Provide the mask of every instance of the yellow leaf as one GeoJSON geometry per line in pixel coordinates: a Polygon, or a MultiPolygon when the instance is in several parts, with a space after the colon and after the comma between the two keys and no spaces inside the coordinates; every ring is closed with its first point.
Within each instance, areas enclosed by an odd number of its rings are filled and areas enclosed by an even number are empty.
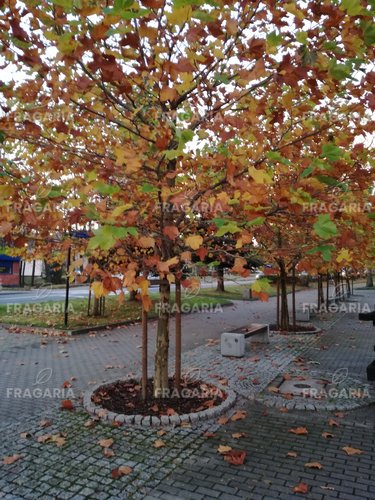
{"type": "Polygon", "coordinates": [[[217,450],[220,454],[224,454],[227,453],[232,450],[232,447],[224,445],[219,445],[219,446],[217,450]]]}
{"type": "Polygon", "coordinates": [[[197,250],[201,246],[203,242],[203,238],[199,235],[193,235],[186,238],[186,244],[194,250],[197,250]]]}
{"type": "Polygon", "coordinates": [[[345,249],[341,249],[336,259],[337,262],[340,263],[344,261],[349,262],[353,261],[349,251],[350,250],[343,248],[345,249]]]}
{"type": "Polygon", "coordinates": [[[138,285],[141,290],[141,294],[144,295],[148,295],[148,291],[150,283],[149,280],[142,278],[138,281],[138,285]]]}
{"type": "Polygon", "coordinates": [[[259,170],[252,166],[251,165],[248,169],[249,173],[256,183],[261,184],[271,184],[273,181],[271,177],[268,173],[263,170],[259,170]]]}
{"type": "Polygon", "coordinates": [[[192,8],[190,5],[186,5],[186,6],[178,8],[174,8],[172,12],[167,14],[167,18],[170,24],[181,26],[191,18],[192,12],[192,8]]]}
{"type": "Polygon", "coordinates": [[[105,296],[109,294],[109,290],[107,290],[104,286],[102,282],[97,281],[93,283],[92,282],[91,288],[94,294],[97,299],[103,296],[105,296]]]}

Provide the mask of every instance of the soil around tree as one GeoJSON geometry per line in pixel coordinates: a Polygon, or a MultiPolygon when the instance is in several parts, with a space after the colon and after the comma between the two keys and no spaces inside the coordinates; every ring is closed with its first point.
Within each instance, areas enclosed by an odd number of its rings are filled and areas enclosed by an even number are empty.
{"type": "Polygon", "coordinates": [[[272,331],[282,335],[285,335],[291,333],[317,333],[321,331],[314,325],[312,324],[306,324],[302,325],[300,324],[296,324],[294,328],[294,325],[289,323],[288,330],[282,330],[275,324],[271,324],[269,327],[270,331],[272,331]]]}
{"type": "Polygon", "coordinates": [[[188,381],[182,382],[180,391],[177,391],[174,386],[174,380],[170,377],[169,384],[168,397],[159,398],[155,398],[153,394],[153,380],[149,378],[147,386],[147,398],[145,402],[142,398],[141,386],[138,380],[134,380],[120,381],[99,387],[93,394],[91,398],[92,402],[109,411],[120,414],[131,415],[137,414],[145,416],[154,416],[159,417],[165,415],[167,416],[178,415],[200,412],[219,405],[227,398],[227,394],[219,388],[207,383],[200,381],[188,381]]]}

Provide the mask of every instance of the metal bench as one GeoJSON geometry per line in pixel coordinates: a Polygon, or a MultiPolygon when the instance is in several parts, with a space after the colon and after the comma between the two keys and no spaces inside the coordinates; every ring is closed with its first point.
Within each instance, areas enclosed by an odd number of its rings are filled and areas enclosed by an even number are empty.
{"type": "Polygon", "coordinates": [[[221,356],[228,356],[243,357],[245,352],[245,339],[257,335],[261,335],[262,342],[269,343],[269,324],[250,324],[250,325],[222,333],[221,338],[221,356]]]}

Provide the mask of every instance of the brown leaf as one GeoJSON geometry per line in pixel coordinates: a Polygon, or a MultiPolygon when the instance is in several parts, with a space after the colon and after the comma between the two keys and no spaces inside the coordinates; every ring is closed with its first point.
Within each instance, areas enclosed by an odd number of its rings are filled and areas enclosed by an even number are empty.
{"type": "Polygon", "coordinates": [[[17,461],[22,458],[22,455],[16,454],[15,454],[11,456],[7,456],[3,458],[3,464],[6,465],[10,465],[16,462],[17,461]]]}
{"type": "Polygon", "coordinates": [[[234,433],[232,434],[232,438],[237,439],[239,439],[243,437],[246,437],[247,434],[243,432],[237,432],[239,433],[234,433]]]}
{"type": "Polygon", "coordinates": [[[244,462],[246,458],[246,452],[242,450],[231,450],[225,454],[223,459],[233,465],[242,465],[244,462]]]}
{"type": "Polygon", "coordinates": [[[60,447],[64,445],[66,441],[65,437],[59,434],[55,435],[52,435],[51,437],[51,441],[55,443],[57,447],[60,447]]]}
{"type": "Polygon", "coordinates": [[[165,445],[164,441],[163,441],[159,439],[154,442],[153,447],[158,449],[159,448],[165,447],[165,445]]]}
{"type": "Polygon", "coordinates": [[[336,420],[332,419],[330,419],[328,423],[329,425],[333,427],[334,426],[339,426],[339,424],[336,420]]]}
{"type": "Polygon", "coordinates": [[[234,421],[242,420],[242,419],[246,418],[247,412],[244,410],[238,410],[231,416],[231,420],[234,421]]]}
{"type": "Polygon", "coordinates": [[[40,426],[40,427],[44,428],[48,427],[52,425],[52,421],[44,419],[45,420],[41,420],[39,424],[40,426]]]}
{"type": "Polygon", "coordinates": [[[114,456],[115,456],[115,455],[114,451],[109,448],[104,448],[103,450],[103,454],[105,458],[110,458],[114,456]]]}
{"type": "Polygon", "coordinates": [[[20,437],[24,439],[30,438],[31,436],[32,435],[28,432],[24,432],[20,434],[20,437]]]}
{"type": "Polygon", "coordinates": [[[306,435],[308,434],[308,430],[304,427],[297,427],[299,428],[295,428],[289,429],[288,433],[289,432],[292,433],[296,435],[306,435]]]}
{"type": "Polygon", "coordinates": [[[335,436],[331,433],[327,432],[323,432],[322,434],[322,438],[323,437],[326,439],[332,438],[335,436]]]}
{"type": "Polygon", "coordinates": [[[96,425],[96,421],[92,420],[94,419],[90,419],[88,420],[84,423],[84,427],[89,428],[91,428],[95,426],[96,425]]]}
{"type": "Polygon", "coordinates": [[[117,468],[112,470],[111,474],[113,479],[117,479],[125,475],[129,475],[133,470],[131,467],[127,466],[121,466],[117,468]]]}
{"type": "Polygon", "coordinates": [[[68,380],[66,380],[62,385],[63,388],[68,388],[72,387],[72,385],[70,381],[68,380]]]}
{"type": "Polygon", "coordinates": [[[345,446],[347,447],[343,447],[342,450],[346,452],[346,454],[351,456],[354,455],[359,455],[363,453],[363,450],[354,448],[349,446],[345,446]]]}
{"type": "Polygon", "coordinates": [[[268,388],[268,392],[275,393],[279,393],[279,388],[277,387],[272,386],[268,388]]]}
{"type": "Polygon", "coordinates": [[[46,443],[46,442],[51,440],[52,439],[52,435],[50,434],[45,434],[47,435],[42,435],[37,437],[37,442],[42,443],[46,443]]]}
{"type": "Polygon", "coordinates": [[[304,464],[304,467],[309,468],[317,469],[321,469],[324,467],[318,462],[309,462],[304,464]]]}
{"type": "Polygon", "coordinates": [[[98,442],[99,445],[104,448],[109,448],[113,445],[114,441],[112,438],[107,438],[109,439],[103,439],[99,441],[98,442]]]}
{"type": "Polygon", "coordinates": [[[160,429],[162,430],[157,431],[157,436],[162,436],[166,434],[166,431],[164,429],[160,429]]]}
{"type": "Polygon", "coordinates": [[[202,437],[209,438],[214,438],[216,434],[211,432],[207,432],[209,431],[205,432],[202,436],[202,437]]]}
{"type": "Polygon", "coordinates": [[[289,451],[291,452],[288,452],[286,456],[290,458],[296,458],[298,455],[298,453],[293,451],[289,451]]]}
{"type": "Polygon", "coordinates": [[[223,425],[227,424],[229,420],[229,418],[225,416],[221,416],[218,420],[218,424],[223,425]]]}
{"type": "Polygon", "coordinates": [[[62,400],[61,403],[60,408],[63,410],[68,410],[70,411],[74,409],[74,406],[72,401],[68,399],[64,399],[66,400],[62,400]]]}
{"type": "Polygon", "coordinates": [[[309,490],[309,486],[305,483],[300,483],[293,488],[293,492],[303,494],[307,494],[309,490]]]}

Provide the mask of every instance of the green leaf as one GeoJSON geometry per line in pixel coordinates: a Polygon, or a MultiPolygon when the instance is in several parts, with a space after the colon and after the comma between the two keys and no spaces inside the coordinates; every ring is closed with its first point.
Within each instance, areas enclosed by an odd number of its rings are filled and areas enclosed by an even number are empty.
{"type": "Polygon", "coordinates": [[[263,224],[265,220],[265,217],[263,217],[259,216],[246,223],[246,226],[259,226],[263,224]]]}
{"type": "Polygon", "coordinates": [[[266,278],[258,278],[251,286],[252,291],[259,293],[263,292],[264,293],[269,294],[271,291],[271,286],[270,281],[266,278]]]}
{"type": "Polygon", "coordinates": [[[374,24],[370,22],[366,23],[362,23],[363,36],[365,44],[368,45],[373,45],[375,42],[375,24],[374,24]]]}
{"type": "Polygon", "coordinates": [[[340,183],[339,182],[338,180],[328,176],[321,175],[317,175],[316,177],[320,182],[329,186],[336,186],[340,183]]]}
{"type": "Polygon", "coordinates": [[[52,0],[52,2],[53,4],[64,8],[64,9],[68,9],[71,10],[73,6],[73,0],[52,0]]]}
{"type": "Polygon", "coordinates": [[[167,150],[164,152],[166,159],[171,160],[172,160],[180,156],[183,156],[183,152],[180,150],[167,150]]]}
{"type": "Polygon", "coordinates": [[[119,227],[111,225],[105,225],[93,231],[95,236],[91,238],[88,245],[88,249],[91,250],[99,247],[104,250],[108,250],[112,248],[115,244],[117,240],[125,237],[129,234],[136,236],[138,233],[136,228],[132,227],[119,227]]]}
{"type": "Polygon", "coordinates": [[[141,192],[144,193],[150,193],[158,190],[157,189],[155,186],[154,186],[148,183],[143,183],[141,187],[141,192]]]}
{"type": "Polygon", "coordinates": [[[4,131],[0,131],[0,143],[4,143],[6,136],[5,132],[4,131]]]}
{"type": "Polygon", "coordinates": [[[330,218],[329,214],[322,214],[318,216],[318,219],[314,225],[313,224],[314,231],[320,238],[325,239],[329,239],[333,237],[337,236],[338,232],[337,228],[334,222],[330,218]]]}
{"type": "Polygon", "coordinates": [[[227,75],[216,73],[214,77],[214,80],[220,83],[222,83],[226,84],[230,83],[230,80],[227,75]]]}
{"type": "Polygon", "coordinates": [[[340,10],[346,10],[347,14],[350,16],[355,16],[360,15],[366,13],[366,11],[363,7],[360,0],[341,0],[340,10]]]}
{"type": "Polygon", "coordinates": [[[330,161],[333,162],[337,161],[343,156],[343,152],[342,149],[337,146],[333,143],[327,143],[329,144],[324,144],[322,147],[322,157],[326,158],[330,161]]]}
{"type": "Polygon", "coordinates": [[[125,11],[121,13],[121,17],[126,20],[135,19],[148,16],[151,12],[151,10],[147,9],[138,9],[140,10],[134,12],[130,11],[125,11]]]}
{"type": "Polygon", "coordinates": [[[340,81],[348,78],[351,77],[352,71],[351,67],[341,63],[337,63],[337,61],[336,60],[332,60],[329,65],[329,72],[332,77],[333,78],[340,81]]]}
{"type": "Polygon", "coordinates": [[[283,40],[283,38],[281,34],[277,34],[275,31],[267,35],[267,42],[271,47],[275,47],[281,44],[283,40]]]}
{"type": "Polygon", "coordinates": [[[308,43],[307,42],[308,37],[308,33],[304,31],[300,31],[296,33],[296,39],[299,43],[304,44],[308,43]]]}
{"type": "Polygon", "coordinates": [[[284,163],[282,164],[289,165],[291,161],[281,155],[279,152],[275,151],[270,151],[266,153],[266,157],[271,160],[277,162],[284,163]]]}
{"type": "Polygon", "coordinates": [[[94,187],[99,194],[104,195],[111,195],[119,192],[120,191],[120,187],[118,185],[114,185],[108,184],[101,182],[97,182],[94,187]]]}
{"type": "Polygon", "coordinates": [[[311,165],[305,169],[304,170],[301,175],[301,178],[305,178],[309,176],[314,170],[314,166],[312,165],[311,165]]]}
{"type": "Polygon", "coordinates": [[[173,2],[173,6],[177,8],[186,7],[184,6],[191,5],[202,5],[202,0],[174,0],[173,2]]]}
{"type": "Polygon", "coordinates": [[[306,253],[310,255],[321,252],[320,253],[322,254],[323,260],[327,262],[331,261],[332,257],[332,253],[335,249],[335,247],[331,245],[321,245],[313,248],[307,251],[306,253]]]}
{"type": "Polygon", "coordinates": [[[229,223],[222,225],[219,229],[215,234],[215,235],[219,237],[224,235],[228,233],[233,234],[237,232],[240,232],[241,230],[237,225],[237,224],[233,222],[229,222],[229,223]]]}

